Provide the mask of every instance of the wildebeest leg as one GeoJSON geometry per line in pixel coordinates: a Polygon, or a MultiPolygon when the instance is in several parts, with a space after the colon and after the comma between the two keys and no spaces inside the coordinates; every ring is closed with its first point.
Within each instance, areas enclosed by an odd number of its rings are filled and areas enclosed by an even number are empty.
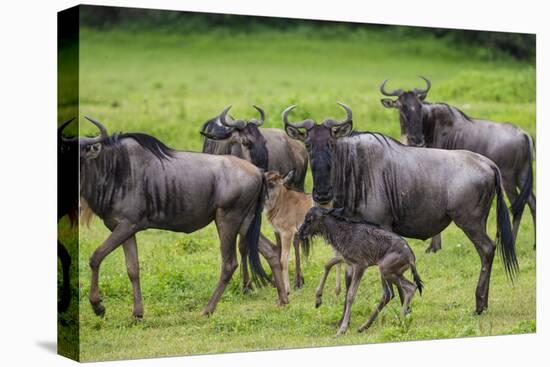
{"type": "Polygon", "coordinates": [[[347,305],[346,300],[351,284],[352,276],[351,269],[352,271],[351,266],[347,265],[346,264],[345,271],[345,279],[346,293],[345,291],[346,296],[344,300],[344,307],[343,311],[342,316],[338,322],[339,327],[342,323],[343,319],[346,309],[347,305]]]}
{"type": "Polygon", "coordinates": [[[239,240],[239,250],[241,257],[241,269],[243,285],[242,288],[243,292],[246,293],[250,292],[253,288],[252,289],[252,284],[248,270],[248,252],[247,243],[242,235],[239,240]]]}
{"type": "Polygon", "coordinates": [[[140,278],[139,261],[137,245],[135,235],[134,235],[129,238],[123,243],[123,248],[125,256],[128,276],[132,284],[133,292],[134,307],[133,312],[134,317],[139,318],[143,318],[143,306],[141,290],[140,283],[140,278]]]}
{"type": "Polygon", "coordinates": [[[434,253],[440,250],[441,248],[441,233],[439,233],[431,239],[430,245],[427,247],[426,252],[427,253],[433,252],[434,253]]]}
{"type": "Polygon", "coordinates": [[[495,253],[496,245],[486,233],[485,219],[482,224],[481,221],[477,223],[463,223],[455,222],[464,232],[473,243],[480,257],[481,263],[481,267],[480,274],[476,290],[476,313],[481,314],[488,306],[489,285],[493,262],[495,253]]]}
{"type": "Polygon", "coordinates": [[[329,260],[325,265],[324,268],[324,273],[318,286],[316,292],[316,302],[315,307],[318,308],[322,303],[322,295],[324,288],[326,280],[329,274],[332,267],[343,262],[344,260],[342,256],[341,255],[337,255],[329,260]]]}
{"type": "Polygon", "coordinates": [[[351,308],[357,292],[360,281],[365,271],[365,267],[355,264],[351,266],[352,274],[351,283],[346,295],[346,305],[341,324],[337,333],[336,336],[340,336],[347,330],[350,320],[351,308]]]}
{"type": "Polygon", "coordinates": [[[203,315],[211,315],[215,310],[217,304],[238,265],[236,254],[236,239],[241,225],[241,221],[237,214],[231,214],[225,213],[222,209],[218,209],[215,221],[220,241],[220,248],[222,261],[221,264],[221,272],[219,281],[209,301],[203,310],[203,315]]]}
{"type": "Polygon", "coordinates": [[[90,258],[89,263],[91,270],[91,282],[89,300],[96,315],[103,316],[105,312],[105,308],[101,303],[99,288],[98,284],[100,264],[106,256],[137,232],[136,226],[126,221],[121,221],[113,230],[112,232],[102,245],[96,249],[90,258]]]}
{"type": "Polygon", "coordinates": [[[294,236],[292,232],[284,232],[281,236],[282,245],[280,261],[281,263],[281,268],[285,290],[288,295],[290,293],[289,270],[289,262],[290,252],[294,236]]]}
{"type": "Polygon", "coordinates": [[[405,294],[404,296],[404,300],[402,304],[402,309],[401,311],[403,316],[404,316],[410,313],[410,304],[417,288],[417,286],[413,283],[407,279],[402,275],[397,276],[397,281],[395,284],[403,289],[405,294]]]}
{"type": "Polygon", "coordinates": [[[360,332],[362,332],[369,328],[383,308],[387,305],[394,296],[393,287],[388,280],[383,277],[385,276],[381,274],[381,281],[383,293],[382,297],[378,305],[373,311],[366,322],[357,330],[360,332]]]}
{"type": "Polygon", "coordinates": [[[401,305],[403,305],[405,301],[405,292],[403,288],[400,284],[396,283],[395,284],[396,288],[397,288],[400,301],[401,305]]]}
{"type": "Polygon", "coordinates": [[[281,237],[279,232],[274,232],[276,242],[275,246],[278,252],[279,252],[279,257],[280,255],[282,244],[281,237]]]}
{"type": "MultiPolygon", "coordinates": [[[[518,191],[517,191],[515,183],[510,180],[503,180],[503,186],[507,196],[510,203],[511,204],[515,202],[518,196],[518,191]]],[[[517,239],[521,220],[523,214],[523,210],[518,214],[513,217],[513,226],[512,230],[515,239],[517,239]]]]}
{"type": "Polygon", "coordinates": [[[534,229],[534,234],[535,240],[533,246],[534,249],[536,249],[536,199],[534,193],[531,192],[527,202],[528,205],[532,216],[534,229]]]}
{"type": "MultiPolygon", "coordinates": [[[[341,291],[341,264],[338,264],[336,267],[335,282],[335,295],[339,295],[341,291]]],[[[340,256],[337,250],[334,250],[334,255],[335,257],[340,256]]]]}
{"type": "Polygon", "coordinates": [[[282,305],[288,304],[288,296],[285,289],[282,276],[280,259],[279,254],[277,250],[267,238],[260,234],[259,251],[268,263],[272,271],[274,284],[277,289],[279,301],[279,304],[282,305]]]}
{"type": "Polygon", "coordinates": [[[301,288],[304,284],[304,278],[301,269],[300,248],[300,241],[296,235],[294,235],[293,245],[294,247],[296,265],[295,284],[295,289],[297,289],[301,288]]]}
{"type": "Polygon", "coordinates": [[[58,240],[57,249],[58,256],[61,262],[62,268],[62,277],[63,275],[62,285],[58,307],[58,312],[65,312],[68,308],[70,301],[71,297],[70,278],[70,269],[71,259],[67,249],[58,240]]]}

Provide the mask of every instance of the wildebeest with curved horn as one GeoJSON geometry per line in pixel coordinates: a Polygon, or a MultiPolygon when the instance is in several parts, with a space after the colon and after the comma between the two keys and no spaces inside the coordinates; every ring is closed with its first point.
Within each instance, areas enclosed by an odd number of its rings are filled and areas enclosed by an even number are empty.
{"type": "MultiPolygon", "coordinates": [[[[253,105],[260,115],[260,119],[252,119],[248,121],[241,119],[236,120],[227,114],[232,106],[226,107],[219,116],[211,119],[204,123],[200,131],[201,135],[205,137],[203,148],[204,153],[225,155],[229,154],[246,160],[265,171],[294,172],[293,178],[286,183],[291,188],[303,191],[308,162],[307,152],[301,143],[289,138],[282,129],[266,128],[261,128],[265,121],[266,115],[263,109],[257,106],[253,105]]],[[[304,282],[304,278],[301,272],[299,250],[299,245],[296,241],[294,246],[296,265],[296,288],[301,288],[304,282]]],[[[247,292],[250,288],[249,278],[246,265],[242,269],[243,273],[243,289],[247,292]]],[[[277,249],[281,251],[281,235],[275,231],[277,249]]],[[[242,263],[246,264],[246,253],[241,250],[242,263]]],[[[270,244],[269,240],[262,234],[260,241],[270,244]]]]}
{"type": "MultiPolygon", "coordinates": [[[[63,138],[63,131],[75,118],[71,118],[60,125],[57,132],[58,148],[57,162],[58,166],[58,185],[57,208],[57,214],[58,222],[66,215],[69,219],[71,227],[75,226],[78,221],[79,192],[78,187],[78,159],[79,149],[77,141],[66,141],[63,138]]],[[[57,244],[57,251],[62,267],[62,287],[59,293],[58,312],[64,312],[68,309],[71,297],[70,274],[71,257],[66,247],[58,239],[57,244]]]]}
{"type": "MultiPolygon", "coordinates": [[[[134,316],[142,318],[143,310],[139,276],[138,252],[135,233],[151,228],[190,233],[196,231],[215,221],[219,236],[222,262],[220,279],[203,313],[207,315],[213,313],[218,302],[238,264],[236,256],[236,239],[240,234],[240,241],[245,243],[254,278],[261,283],[268,279],[262,267],[258,253],[260,249],[259,238],[265,188],[265,182],[261,171],[246,161],[229,156],[220,156],[173,150],[154,137],[141,133],[126,133],[109,136],[104,126],[99,122],[87,117],[100,131],[100,135],[94,138],[84,137],[77,138],[80,148],[80,196],[112,232],[102,245],[95,250],[89,261],[92,274],[89,300],[96,314],[103,316],[105,309],[101,302],[98,282],[100,265],[105,257],[122,244],[124,251],[128,273],[134,292],[134,316]]],[[[273,266],[271,260],[267,259],[272,268],[281,303],[287,303],[287,296],[282,285],[280,266],[273,266]]]]}
{"type": "Polygon", "coordinates": [[[509,218],[509,214],[503,198],[500,172],[496,164],[479,154],[467,151],[454,151],[406,146],[382,134],[367,132],[360,133],[353,130],[352,111],[348,106],[338,103],[346,110],[346,118],[342,120],[326,119],[320,125],[309,119],[299,122],[289,122],[288,115],[295,106],[288,107],[282,114],[286,132],[293,138],[303,141],[307,148],[311,164],[314,184],[313,197],[316,202],[323,204],[333,201],[334,207],[344,207],[346,216],[371,221],[404,237],[426,239],[439,233],[453,221],[464,232],[473,243],[481,259],[481,268],[476,293],[476,312],[480,313],[488,307],[489,282],[496,246],[486,231],[486,223],[495,193],[497,201],[497,242],[508,276],[512,279],[518,270],[514,241],[509,218]]]}
{"type": "MultiPolygon", "coordinates": [[[[526,204],[530,207],[534,225],[536,225],[536,200],[533,191],[533,156],[534,146],[532,138],[528,133],[511,123],[499,123],[487,120],[471,118],[457,108],[444,103],[430,103],[424,102],[431,87],[431,83],[426,77],[421,77],[426,83],[426,89],[415,88],[408,91],[401,89],[386,91],[387,78],[380,86],[380,91],[383,95],[396,98],[395,100],[388,98],[381,99],[382,104],[387,108],[397,108],[400,113],[400,122],[402,141],[406,139],[408,145],[455,150],[462,149],[472,151],[487,157],[497,164],[501,172],[504,189],[511,204],[511,210],[513,217],[513,232],[516,239],[518,233],[522,215],[526,204]]],[[[440,237],[435,237],[428,250],[434,252],[441,248],[440,237]]]]}
{"type": "Polygon", "coordinates": [[[265,111],[257,106],[253,106],[260,114],[260,119],[253,119],[249,121],[232,119],[228,114],[231,106],[227,106],[220,115],[207,121],[201,128],[200,133],[206,138],[203,145],[203,152],[211,154],[229,154],[247,160],[265,171],[276,171],[286,173],[294,170],[294,177],[289,183],[290,187],[303,190],[305,178],[307,172],[308,158],[307,153],[302,144],[288,137],[282,129],[268,128],[261,128],[265,121],[265,111]]]}

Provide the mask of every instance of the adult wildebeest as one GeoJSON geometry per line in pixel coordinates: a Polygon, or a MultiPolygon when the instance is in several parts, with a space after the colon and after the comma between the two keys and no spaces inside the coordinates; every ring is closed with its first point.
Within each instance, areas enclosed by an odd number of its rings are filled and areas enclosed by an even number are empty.
{"type": "MultiPolygon", "coordinates": [[[[58,150],[57,161],[58,167],[57,171],[58,183],[57,208],[57,213],[58,223],[64,216],[68,216],[71,228],[78,222],[78,200],[79,196],[78,189],[78,152],[79,148],[77,142],[73,141],[67,142],[63,140],[63,131],[75,118],[71,118],[63,123],[58,128],[58,150]]],[[[59,295],[58,312],[63,312],[67,310],[71,300],[70,275],[71,256],[65,247],[58,238],[57,245],[57,251],[62,267],[62,287],[59,295]]]]}
{"type": "Polygon", "coordinates": [[[293,179],[294,172],[293,170],[282,176],[278,171],[269,171],[265,173],[267,190],[267,196],[264,207],[268,221],[278,235],[281,241],[281,264],[283,280],[287,294],[290,290],[289,271],[289,264],[290,250],[292,245],[294,246],[296,265],[295,288],[301,288],[304,282],[304,278],[301,271],[299,240],[296,236],[298,229],[303,222],[305,216],[309,209],[315,205],[310,194],[288,187],[288,183],[293,179]]]}
{"type": "Polygon", "coordinates": [[[422,281],[416,270],[416,261],[413,251],[405,240],[396,234],[386,230],[375,224],[365,221],[357,221],[342,216],[343,209],[329,209],[314,207],[308,212],[298,233],[305,255],[309,253],[311,239],[317,236],[321,237],[328,243],[340,254],[329,261],[325,267],[325,271],[316,293],[316,308],[322,304],[322,293],[326,279],[332,267],[341,262],[347,263],[351,269],[351,282],[345,299],[346,307],[341,319],[337,336],[343,334],[348,328],[351,312],[351,307],[364,272],[369,266],[377,265],[380,271],[383,294],[379,303],[366,322],[359,328],[359,332],[368,329],[379,313],[394,296],[393,285],[397,287],[402,303],[402,316],[410,312],[409,306],[417,288],[421,294],[423,288],[422,281]],[[410,282],[402,275],[410,267],[415,283],[410,282]]]}
{"type": "Polygon", "coordinates": [[[302,144],[288,137],[282,129],[268,128],[259,128],[265,123],[265,112],[257,106],[253,106],[260,114],[260,119],[242,120],[235,120],[228,116],[228,112],[231,106],[227,106],[220,115],[207,121],[201,128],[200,133],[206,138],[203,145],[203,152],[211,154],[229,154],[247,160],[265,171],[276,171],[285,173],[294,170],[294,178],[289,182],[290,186],[300,190],[304,190],[304,182],[307,171],[308,159],[307,153],[302,144]]]}
{"type": "MultiPolygon", "coordinates": [[[[475,245],[481,260],[481,270],[476,292],[476,312],[480,313],[487,308],[490,276],[496,245],[486,233],[486,222],[495,192],[497,199],[497,239],[507,274],[512,278],[518,269],[513,236],[509,220],[509,214],[503,198],[500,172],[495,163],[479,154],[467,151],[454,151],[406,146],[379,133],[353,131],[352,110],[341,103],[348,116],[342,121],[327,119],[320,125],[309,119],[294,123],[288,121],[288,114],[295,106],[288,107],[281,115],[288,135],[305,143],[310,159],[314,184],[313,199],[321,205],[333,201],[333,206],[345,208],[346,216],[371,221],[404,237],[426,239],[439,233],[453,221],[475,245]]],[[[345,281],[349,287],[349,278],[345,281]]]]}
{"type": "MultiPolygon", "coordinates": [[[[122,243],[128,272],[134,291],[134,316],[142,317],[143,309],[140,285],[136,233],[151,228],[190,233],[202,228],[215,220],[219,236],[222,262],[219,282],[203,313],[208,315],[214,312],[216,305],[238,264],[236,256],[236,237],[240,234],[240,241],[245,243],[254,278],[261,283],[268,278],[261,265],[258,251],[264,251],[258,246],[265,189],[265,181],[261,171],[248,162],[234,157],[173,150],[154,137],[141,133],[128,133],[109,136],[104,126],[93,119],[87,118],[100,129],[100,135],[94,138],[78,138],[80,149],[80,194],[88,206],[112,232],[103,244],[95,250],[89,261],[92,274],[89,300],[96,314],[103,316],[105,309],[101,302],[98,283],[100,265],[104,258],[122,243]]],[[[287,296],[282,285],[279,262],[274,267],[272,259],[268,258],[278,290],[280,303],[287,303],[287,296]]]]}
{"type": "MultiPolygon", "coordinates": [[[[408,91],[401,89],[386,91],[385,86],[388,80],[384,81],[380,87],[380,91],[383,95],[397,98],[393,100],[385,97],[381,101],[386,108],[397,108],[400,113],[400,121],[402,140],[406,139],[408,145],[455,150],[462,149],[475,152],[489,158],[496,163],[501,172],[504,189],[511,204],[511,210],[513,217],[513,232],[516,239],[525,204],[528,204],[532,215],[534,227],[536,223],[536,200],[533,191],[533,156],[534,144],[530,135],[518,127],[510,123],[499,123],[487,120],[471,118],[457,108],[444,103],[430,103],[424,102],[432,83],[422,76],[427,85],[425,89],[415,89],[408,91]]],[[[441,248],[440,236],[434,238],[428,250],[434,252],[441,248]]]]}
{"type": "MultiPolygon", "coordinates": [[[[219,116],[204,123],[199,133],[205,137],[203,148],[204,153],[223,155],[228,154],[247,160],[265,171],[269,170],[288,173],[294,169],[294,176],[287,184],[291,187],[303,191],[308,162],[307,153],[302,144],[289,138],[283,130],[270,128],[260,128],[265,122],[265,112],[259,106],[252,106],[260,113],[260,119],[253,119],[246,121],[241,119],[235,120],[228,115],[231,105],[223,110],[219,116]]],[[[247,292],[250,288],[247,266],[242,266],[243,288],[247,292]]],[[[281,250],[281,241],[280,234],[275,231],[277,250],[281,250]]],[[[246,264],[246,249],[240,249],[242,264],[246,264]]],[[[266,243],[265,249],[270,242],[265,236],[261,235],[261,241],[266,243]]],[[[301,287],[303,278],[296,284],[301,287]]]]}

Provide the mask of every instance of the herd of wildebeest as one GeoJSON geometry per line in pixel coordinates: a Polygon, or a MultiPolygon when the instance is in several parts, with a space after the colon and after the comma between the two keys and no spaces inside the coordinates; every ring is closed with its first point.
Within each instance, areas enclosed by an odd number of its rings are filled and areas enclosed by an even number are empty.
{"type": "MultiPolygon", "coordinates": [[[[347,330],[354,298],[366,267],[375,265],[379,268],[383,293],[380,302],[360,331],[367,329],[397,290],[404,314],[410,312],[410,303],[416,290],[422,291],[423,284],[415,265],[415,255],[403,237],[432,240],[426,252],[435,252],[441,248],[441,232],[453,221],[473,243],[482,262],[475,295],[475,313],[482,313],[488,306],[490,276],[497,247],[510,280],[518,273],[515,245],[523,210],[528,205],[535,223],[535,197],[533,191],[534,142],[531,136],[513,124],[471,118],[457,108],[445,103],[429,103],[425,101],[432,83],[422,76],[426,84],[424,89],[386,91],[386,79],[379,88],[385,97],[381,101],[384,107],[398,109],[402,141],[374,132],[354,131],[352,108],[338,102],[346,114],[342,120],[327,118],[320,123],[315,120],[292,121],[289,116],[296,106],[287,107],[282,114],[283,129],[261,128],[266,118],[264,111],[258,106],[259,119],[236,119],[229,115],[230,106],[201,126],[200,133],[204,138],[203,152],[180,151],[168,147],[155,137],[142,133],[123,133],[110,135],[99,121],[85,117],[100,130],[96,137],[65,137],[62,130],[74,119],[65,122],[58,128],[60,185],[58,220],[68,214],[73,224],[84,211],[99,217],[112,234],[90,256],[91,280],[89,300],[96,315],[104,315],[98,283],[100,264],[107,255],[122,245],[133,292],[135,317],[143,318],[136,233],[151,228],[191,233],[215,222],[219,237],[222,263],[220,279],[202,313],[211,315],[238,265],[237,248],[241,261],[243,291],[270,283],[277,289],[279,305],[287,304],[290,290],[289,259],[292,245],[296,256],[295,288],[304,285],[299,248],[307,255],[314,237],[320,237],[334,248],[334,257],[326,262],[325,271],[316,293],[316,307],[321,305],[324,285],[331,268],[337,264],[337,293],[339,289],[340,262],[345,264],[345,301],[338,336],[347,330]],[[486,226],[493,199],[496,199],[496,240],[489,236],[486,226]],[[263,212],[275,232],[275,245],[260,232],[263,212]],[[313,193],[305,193],[303,186],[309,164],[313,179],[313,193]],[[262,268],[260,253],[271,267],[271,277],[262,268]],[[403,276],[409,268],[412,273],[413,283],[403,276]],[[510,201],[511,219],[504,198],[504,192],[510,201]]],[[[67,309],[70,297],[69,274],[70,258],[64,246],[57,242],[64,278],[59,307],[62,312],[67,309]]]]}

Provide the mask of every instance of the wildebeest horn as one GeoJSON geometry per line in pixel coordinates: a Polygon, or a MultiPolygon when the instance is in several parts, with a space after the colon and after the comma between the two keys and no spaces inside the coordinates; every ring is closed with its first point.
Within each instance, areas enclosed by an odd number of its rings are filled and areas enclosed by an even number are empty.
{"type": "Polygon", "coordinates": [[[289,122],[288,119],[288,114],[297,106],[295,105],[291,105],[284,110],[282,114],[282,118],[285,125],[287,125],[291,126],[295,128],[304,128],[308,130],[312,128],[313,127],[315,123],[313,120],[309,119],[304,120],[300,122],[289,122]]]}
{"type": "Polygon", "coordinates": [[[387,92],[385,89],[385,86],[388,80],[387,78],[386,80],[384,80],[380,87],[380,91],[383,95],[388,96],[393,96],[398,97],[404,92],[402,89],[398,89],[391,92],[387,92]]]}
{"type": "Polygon", "coordinates": [[[343,125],[352,122],[352,112],[351,108],[344,104],[340,102],[336,103],[341,106],[346,112],[347,114],[346,119],[339,121],[331,119],[328,119],[323,122],[323,125],[330,128],[337,126],[343,125]]]}
{"type": "Polygon", "coordinates": [[[250,120],[250,123],[252,123],[256,125],[257,126],[262,126],[265,121],[265,113],[263,109],[255,105],[252,106],[260,113],[260,120],[254,119],[250,120]]]}
{"type": "Polygon", "coordinates": [[[108,134],[106,128],[98,121],[88,116],[85,116],[85,118],[96,126],[100,131],[100,137],[105,138],[109,137],[108,136],[108,134]]]}
{"type": "Polygon", "coordinates": [[[96,126],[100,131],[100,135],[96,137],[91,138],[87,137],[82,137],[78,138],[78,141],[80,145],[87,145],[94,144],[100,142],[105,139],[108,138],[108,133],[105,127],[98,121],[88,116],[85,116],[85,118],[96,126]]]}
{"type": "Polygon", "coordinates": [[[421,89],[414,88],[414,93],[418,95],[425,95],[430,90],[431,86],[431,82],[426,78],[422,76],[418,76],[425,81],[427,85],[426,89],[423,90],[421,89]]]}
{"type": "Polygon", "coordinates": [[[78,138],[73,138],[69,139],[65,138],[62,133],[65,127],[69,125],[75,118],[75,117],[72,118],[66,121],[58,127],[58,138],[60,138],[64,141],[67,142],[76,141],[77,139],[78,138]]]}
{"type": "Polygon", "coordinates": [[[230,105],[223,110],[219,117],[220,122],[225,126],[231,128],[243,129],[246,125],[245,121],[241,120],[238,120],[228,121],[226,117],[228,112],[231,108],[232,106],[230,105]]]}

